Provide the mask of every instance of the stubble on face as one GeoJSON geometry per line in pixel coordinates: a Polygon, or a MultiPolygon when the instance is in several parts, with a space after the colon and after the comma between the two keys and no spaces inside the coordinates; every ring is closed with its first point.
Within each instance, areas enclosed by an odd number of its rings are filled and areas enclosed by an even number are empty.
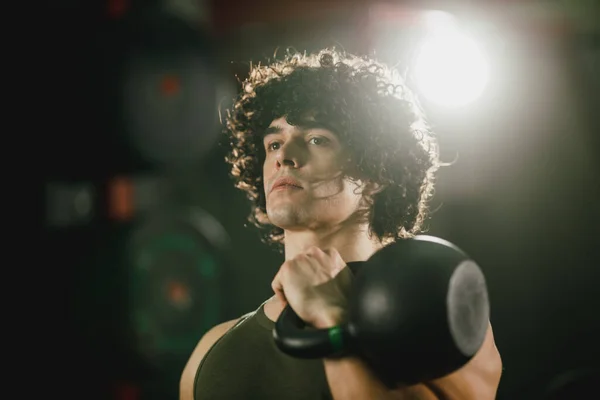
{"type": "MultiPolygon", "coordinates": [[[[349,180],[340,175],[334,179],[318,184],[311,189],[310,193],[296,193],[299,198],[293,198],[294,194],[290,194],[290,198],[267,201],[267,213],[270,223],[285,230],[318,229],[328,225],[334,226],[344,222],[351,217],[360,205],[360,197],[350,193],[357,190],[357,183],[349,180]]],[[[286,196],[286,194],[274,194],[279,195],[286,196]]]]}

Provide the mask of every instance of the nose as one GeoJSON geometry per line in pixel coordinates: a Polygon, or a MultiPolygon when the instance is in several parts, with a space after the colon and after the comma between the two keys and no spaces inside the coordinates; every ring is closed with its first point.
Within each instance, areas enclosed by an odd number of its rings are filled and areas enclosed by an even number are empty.
{"type": "Polygon", "coordinates": [[[303,150],[300,145],[293,140],[290,140],[283,144],[277,153],[276,158],[276,164],[278,168],[285,166],[292,168],[299,168],[304,162],[304,158],[303,150]]]}

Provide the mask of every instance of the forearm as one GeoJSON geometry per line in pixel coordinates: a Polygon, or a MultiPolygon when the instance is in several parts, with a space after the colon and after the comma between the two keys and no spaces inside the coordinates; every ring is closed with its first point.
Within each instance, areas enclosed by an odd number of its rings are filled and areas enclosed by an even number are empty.
{"type": "Polygon", "coordinates": [[[366,399],[379,400],[436,400],[438,399],[425,385],[416,385],[400,389],[390,390],[375,376],[367,365],[359,359],[354,357],[336,359],[324,359],[325,370],[329,386],[334,400],[362,400],[366,399]]]}
{"type": "Polygon", "coordinates": [[[360,359],[355,358],[325,359],[325,371],[334,400],[374,399],[389,400],[436,400],[440,398],[433,393],[440,393],[444,399],[455,400],[491,400],[495,399],[502,372],[502,361],[494,342],[492,330],[490,325],[482,347],[472,360],[459,370],[441,378],[429,382],[408,387],[390,390],[384,385],[360,359]]]}
{"type": "MultiPolygon", "coordinates": [[[[390,390],[359,357],[343,357],[341,358],[324,358],[324,366],[327,380],[334,400],[363,400],[367,399],[374,400],[439,400],[426,386],[422,384],[390,390]]],[[[342,309],[328,313],[314,324],[316,328],[325,328],[338,325],[344,318],[344,313],[342,309]]]]}

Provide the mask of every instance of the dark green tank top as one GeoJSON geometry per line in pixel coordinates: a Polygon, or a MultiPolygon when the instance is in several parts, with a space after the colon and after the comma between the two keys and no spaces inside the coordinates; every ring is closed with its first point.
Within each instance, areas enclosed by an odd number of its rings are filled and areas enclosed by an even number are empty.
{"type": "Polygon", "coordinates": [[[274,323],[264,314],[264,304],[255,312],[244,316],[239,322],[214,344],[206,354],[197,371],[194,390],[196,400],[322,400],[331,400],[332,398],[327,382],[322,359],[306,360],[293,358],[281,352],[275,345],[272,334],[274,323]]]}

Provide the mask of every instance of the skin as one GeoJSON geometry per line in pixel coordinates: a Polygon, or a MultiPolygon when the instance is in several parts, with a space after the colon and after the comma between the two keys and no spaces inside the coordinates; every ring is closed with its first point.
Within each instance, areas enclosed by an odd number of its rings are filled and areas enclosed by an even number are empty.
{"type": "Polygon", "coordinates": [[[357,220],[356,213],[361,207],[362,191],[365,187],[365,183],[359,180],[351,179],[344,174],[348,155],[335,134],[326,129],[316,127],[302,128],[289,125],[282,117],[272,122],[263,141],[266,153],[263,169],[268,220],[285,231],[285,259],[289,260],[313,246],[323,249],[334,248],[340,253],[345,261],[361,260],[367,258],[383,245],[376,239],[368,237],[368,223],[357,220]],[[276,180],[282,177],[293,177],[300,183],[303,189],[293,188],[281,190],[272,190],[276,180]]]}
{"type": "MultiPolygon", "coordinates": [[[[289,125],[283,117],[272,122],[266,132],[263,143],[266,153],[263,169],[267,214],[270,222],[285,231],[285,260],[272,282],[274,296],[265,303],[265,313],[274,322],[288,303],[306,323],[317,328],[325,328],[337,325],[343,321],[349,288],[352,278],[345,262],[366,260],[384,245],[377,238],[368,234],[368,223],[355,216],[362,206],[362,191],[370,183],[346,177],[348,155],[334,132],[315,126],[302,127],[289,125]],[[275,181],[282,177],[293,177],[301,187],[274,188],[275,181]]],[[[328,382],[335,400],[372,399],[433,399],[494,400],[500,379],[502,365],[490,326],[487,337],[479,353],[459,371],[432,382],[388,390],[359,358],[323,359],[328,382]]],[[[236,321],[230,321],[213,328],[200,342],[182,376],[180,399],[193,399],[193,376],[205,352],[236,321]]]]}

